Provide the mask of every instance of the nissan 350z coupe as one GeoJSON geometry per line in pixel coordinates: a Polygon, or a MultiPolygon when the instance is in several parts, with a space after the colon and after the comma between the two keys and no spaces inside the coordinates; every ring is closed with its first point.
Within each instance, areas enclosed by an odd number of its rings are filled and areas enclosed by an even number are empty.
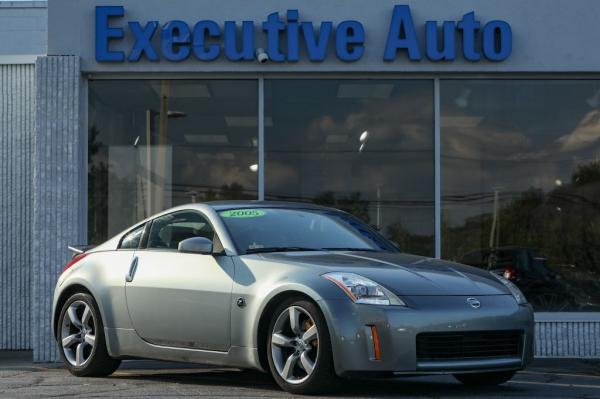
{"type": "Polygon", "coordinates": [[[105,376],[114,372],[123,358],[145,358],[204,363],[268,371],[284,390],[295,393],[316,393],[330,389],[339,378],[449,373],[465,384],[493,385],[505,382],[532,360],[533,336],[533,312],[523,295],[510,281],[486,271],[451,262],[405,254],[370,227],[343,211],[306,204],[249,201],[190,204],[165,211],[137,224],[99,246],[74,256],[58,280],[53,301],[53,326],[62,359],[71,373],[78,376],[105,376]]]}

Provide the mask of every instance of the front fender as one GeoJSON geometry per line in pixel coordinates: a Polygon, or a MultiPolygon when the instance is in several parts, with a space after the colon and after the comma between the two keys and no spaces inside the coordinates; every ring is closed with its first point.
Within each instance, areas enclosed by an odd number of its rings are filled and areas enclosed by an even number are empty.
{"type": "Polygon", "coordinates": [[[308,282],[302,283],[283,283],[277,286],[262,299],[256,312],[257,316],[253,321],[252,330],[254,333],[253,346],[257,347],[257,335],[260,319],[264,312],[274,299],[282,294],[296,292],[304,295],[308,297],[318,304],[323,303],[323,295],[309,285],[308,282]]]}
{"type": "Polygon", "coordinates": [[[304,295],[316,302],[324,314],[331,335],[335,335],[334,324],[329,307],[328,301],[349,300],[345,293],[333,283],[314,272],[301,267],[284,266],[260,260],[234,258],[236,270],[233,288],[232,305],[231,340],[232,346],[259,348],[259,325],[261,321],[261,316],[272,309],[273,301],[285,293],[295,292],[304,295]],[[244,298],[245,306],[241,307],[237,304],[240,298],[244,298]]]}

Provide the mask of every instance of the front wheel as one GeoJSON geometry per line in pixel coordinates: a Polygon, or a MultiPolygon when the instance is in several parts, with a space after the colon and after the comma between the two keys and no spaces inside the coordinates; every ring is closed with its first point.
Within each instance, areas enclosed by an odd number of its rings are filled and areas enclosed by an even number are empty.
{"type": "Polygon", "coordinates": [[[284,301],[276,310],[270,324],[267,346],[268,360],[271,373],[280,387],[286,391],[295,394],[323,393],[334,388],[338,378],[335,374],[331,342],[326,322],[320,309],[312,302],[299,298],[284,301]]]}
{"type": "Polygon", "coordinates": [[[108,354],[105,340],[103,324],[95,300],[87,293],[77,293],[70,297],[63,306],[60,316],[56,335],[61,359],[71,374],[78,376],[93,377],[107,376],[111,374],[120,366],[120,360],[111,358],[108,354]]]}
{"type": "Polygon", "coordinates": [[[503,371],[501,372],[493,372],[461,374],[454,374],[454,376],[457,380],[466,385],[475,386],[494,386],[499,385],[511,379],[514,375],[516,371],[503,371]]]}

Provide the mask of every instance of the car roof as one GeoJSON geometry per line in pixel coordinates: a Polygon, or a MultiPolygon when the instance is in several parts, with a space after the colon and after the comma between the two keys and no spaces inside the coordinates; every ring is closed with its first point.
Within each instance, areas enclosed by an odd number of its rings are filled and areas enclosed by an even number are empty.
{"type": "Polygon", "coordinates": [[[208,207],[216,212],[235,209],[262,208],[300,209],[326,210],[333,211],[344,212],[338,209],[318,205],[310,203],[285,201],[273,201],[241,200],[235,201],[213,201],[197,203],[191,203],[177,206],[155,214],[131,226],[117,234],[103,243],[95,247],[92,251],[99,251],[107,249],[114,250],[124,235],[143,224],[158,217],[175,212],[195,209],[206,212],[208,207]]]}
{"type": "Polygon", "coordinates": [[[286,201],[269,201],[247,200],[232,200],[230,201],[215,201],[205,202],[204,204],[211,207],[216,211],[220,211],[232,209],[263,208],[277,208],[300,209],[305,209],[338,210],[334,208],[319,205],[311,203],[286,201]]]}

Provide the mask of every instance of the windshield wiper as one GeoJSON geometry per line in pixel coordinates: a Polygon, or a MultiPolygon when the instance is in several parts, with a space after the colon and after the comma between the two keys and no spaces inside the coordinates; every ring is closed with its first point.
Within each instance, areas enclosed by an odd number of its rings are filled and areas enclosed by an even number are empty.
{"type": "Polygon", "coordinates": [[[321,250],[316,248],[298,247],[291,246],[289,247],[274,247],[254,248],[250,248],[246,250],[246,254],[262,253],[273,252],[280,252],[303,251],[317,251],[321,250]]]}
{"type": "Polygon", "coordinates": [[[322,250],[333,251],[357,251],[372,252],[376,252],[381,251],[381,250],[370,248],[363,248],[343,247],[325,247],[327,248],[322,248],[322,250]]]}

